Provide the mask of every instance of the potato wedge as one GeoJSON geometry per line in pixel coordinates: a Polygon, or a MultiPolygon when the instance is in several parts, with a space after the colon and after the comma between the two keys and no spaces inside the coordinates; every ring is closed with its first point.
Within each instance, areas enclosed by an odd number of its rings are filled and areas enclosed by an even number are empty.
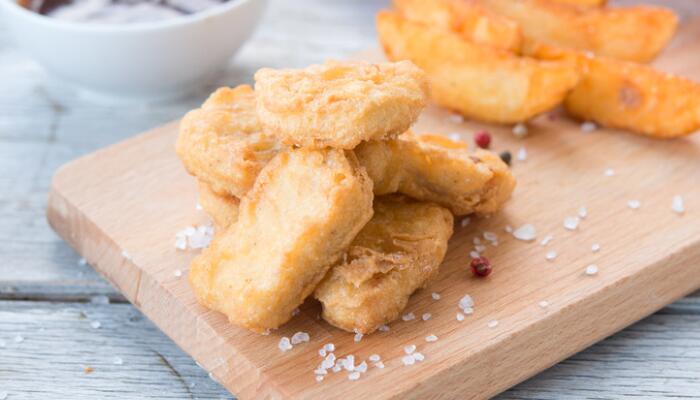
{"type": "Polygon", "coordinates": [[[518,52],[522,42],[522,35],[518,24],[489,10],[474,0],[436,0],[432,1],[418,0],[394,0],[393,5],[403,16],[411,20],[458,33],[466,39],[479,44],[487,45],[511,51],[518,52]]]}
{"type": "Polygon", "coordinates": [[[382,11],[377,16],[377,27],[380,41],[388,58],[392,60],[409,59],[426,71],[431,85],[431,97],[436,103],[455,110],[468,117],[484,121],[500,123],[514,123],[524,121],[552,108],[561,102],[566,94],[578,82],[578,71],[568,63],[544,61],[516,56],[509,52],[473,43],[463,39],[460,35],[408,20],[396,12],[382,11]]]}
{"type": "Polygon", "coordinates": [[[652,60],[663,48],[673,36],[678,23],[678,18],[672,11],[664,8],[648,6],[592,8],[580,7],[563,4],[558,4],[543,0],[482,0],[490,9],[516,21],[521,26],[525,41],[535,41],[592,52],[596,54],[622,60],[645,62],[652,60]]]}

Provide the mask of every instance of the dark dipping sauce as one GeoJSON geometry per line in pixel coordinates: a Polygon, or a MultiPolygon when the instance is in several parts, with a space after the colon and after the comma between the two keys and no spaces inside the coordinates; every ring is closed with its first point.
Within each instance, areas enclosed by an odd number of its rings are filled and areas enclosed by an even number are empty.
{"type": "Polygon", "coordinates": [[[229,0],[17,0],[19,5],[27,9],[52,18],[76,22],[100,22],[110,24],[122,24],[157,21],[175,18],[196,13],[225,3],[229,0]]]}

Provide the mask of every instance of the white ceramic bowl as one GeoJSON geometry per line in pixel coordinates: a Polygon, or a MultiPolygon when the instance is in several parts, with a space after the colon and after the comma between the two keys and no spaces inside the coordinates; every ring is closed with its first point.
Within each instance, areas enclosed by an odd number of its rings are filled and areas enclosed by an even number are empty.
{"type": "Polygon", "coordinates": [[[167,98],[185,95],[223,70],[231,57],[251,34],[264,10],[266,0],[230,0],[222,5],[189,15],[158,22],[127,24],[107,24],[68,22],[47,17],[21,7],[13,0],[0,0],[4,22],[20,47],[56,76],[91,92],[114,97],[167,98]]]}

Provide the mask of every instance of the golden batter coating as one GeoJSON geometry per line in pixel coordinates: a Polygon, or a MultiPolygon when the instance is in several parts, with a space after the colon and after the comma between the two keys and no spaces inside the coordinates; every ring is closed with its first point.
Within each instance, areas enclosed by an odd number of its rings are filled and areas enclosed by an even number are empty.
{"type": "Polygon", "coordinates": [[[358,233],[372,216],[372,184],[363,168],[360,167],[353,153],[334,149],[317,150],[294,149],[281,152],[262,170],[253,188],[241,201],[238,220],[225,231],[218,233],[210,246],[193,261],[189,277],[192,288],[199,301],[208,308],[224,313],[232,323],[257,332],[264,332],[278,327],[290,319],[293,312],[315,288],[331,266],[338,260],[358,233]]]}
{"type": "Polygon", "coordinates": [[[224,87],[214,92],[201,107],[186,114],[180,124],[180,131],[175,149],[188,171],[202,181],[208,183],[215,192],[241,198],[252,187],[256,177],[260,171],[279,150],[279,143],[274,137],[262,131],[255,114],[255,95],[250,85],[242,85],[233,89],[224,87]]]}
{"type": "Polygon", "coordinates": [[[286,69],[278,70],[267,68],[260,69],[255,75],[255,87],[258,117],[265,129],[280,136],[285,143],[312,148],[332,147],[350,150],[363,141],[395,136],[405,131],[417,118],[427,101],[428,87],[425,74],[409,61],[373,64],[365,62],[344,62],[330,61],[320,65],[313,65],[303,69],[286,69]]]}
{"type": "Polygon", "coordinates": [[[466,144],[450,140],[442,136],[434,135],[415,135],[408,132],[393,140],[365,142],[356,148],[355,153],[373,181],[375,194],[380,195],[398,192],[419,200],[435,202],[450,209],[455,215],[478,214],[491,214],[499,210],[511,194],[515,186],[515,181],[507,165],[496,154],[483,150],[469,154],[466,144]]]}
{"type": "Polygon", "coordinates": [[[373,219],[361,230],[350,246],[345,259],[333,268],[316,289],[314,295],[323,305],[322,317],[332,325],[345,330],[363,333],[371,333],[381,325],[395,320],[405,308],[411,294],[417,289],[425,286],[428,280],[436,275],[446,252],[448,241],[453,232],[453,217],[449,211],[433,203],[421,202],[398,196],[386,196],[375,199],[373,219]]]}
{"type": "Polygon", "coordinates": [[[217,193],[211,189],[210,185],[202,181],[198,181],[199,195],[199,203],[207,214],[213,221],[217,231],[223,231],[237,220],[239,210],[240,200],[236,197],[225,194],[221,194],[217,193]]]}

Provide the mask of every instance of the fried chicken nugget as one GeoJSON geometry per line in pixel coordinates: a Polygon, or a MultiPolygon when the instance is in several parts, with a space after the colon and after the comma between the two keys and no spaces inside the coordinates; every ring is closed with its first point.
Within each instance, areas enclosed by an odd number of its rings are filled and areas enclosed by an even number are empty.
{"type": "Polygon", "coordinates": [[[240,202],[238,198],[230,195],[216,193],[209,184],[198,180],[199,196],[199,203],[205,212],[210,216],[213,221],[215,226],[218,231],[223,231],[237,220],[238,216],[240,202]]]}
{"type": "Polygon", "coordinates": [[[351,152],[333,149],[318,150],[292,149],[279,153],[261,172],[252,189],[241,201],[238,220],[225,231],[217,235],[209,247],[193,261],[189,277],[191,285],[198,300],[207,307],[225,314],[232,323],[260,333],[276,328],[290,319],[293,311],[312,292],[331,266],[338,260],[358,233],[372,217],[372,183],[351,152]]]}
{"type": "Polygon", "coordinates": [[[436,275],[446,252],[448,241],[453,232],[453,217],[449,211],[437,205],[396,196],[384,196],[375,200],[373,217],[351,244],[345,259],[333,268],[316,289],[314,295],[323,305],[322,317],[332,325],[345,330],[363,333],[371,333],[381,325],[396,319],[405,307],[411,294],[417,289],[425,286],[428,280],[436,275]]]}
{"type": "Polygon", "coordinates": [[[233,89],[224,87],[214,92],[201,107],[186,114],[180,124],[180,130],[176,145],[176,151],[188,171],[202,181],[210,185],[211,189],[217,193],[241,197],[252,187],[258,173],[280,149],[278,140],[262,131],[255,112],[255,95],[250,85],[241,85],[233,89]]]}
{"type": "Polygon", "coordinates": [[[371,141],[362,144],[355,149],[355,153],[373,181],[375,194],[380,195],[398,192],[419,200],[435,202],[451,210],[455,215],[478,214],[490,214],[498,211],[510,196],[515,186],[515,180],[507,165],[496,155],[488,151],[480,150],[472,154],[468,153],[466,145],[437,135],[415,135],[408,132],[395,139],[386,141],[371,141]]]}
{"type": "Polygon", "coordinates": [[[331,61],[321,65],[313,65],[303,69],[286,69],[278,70],[267,68],[260,69],[255,75],[258,118],[266,129],[279,135],[285,143],[312,148],[332,147],[351,150],[362,141],[395,136],[405,131],[417,118],[426,103],[428,88],[425,74],[410,62],[372,64],[365,62],[341,62],[331,61]]]}

